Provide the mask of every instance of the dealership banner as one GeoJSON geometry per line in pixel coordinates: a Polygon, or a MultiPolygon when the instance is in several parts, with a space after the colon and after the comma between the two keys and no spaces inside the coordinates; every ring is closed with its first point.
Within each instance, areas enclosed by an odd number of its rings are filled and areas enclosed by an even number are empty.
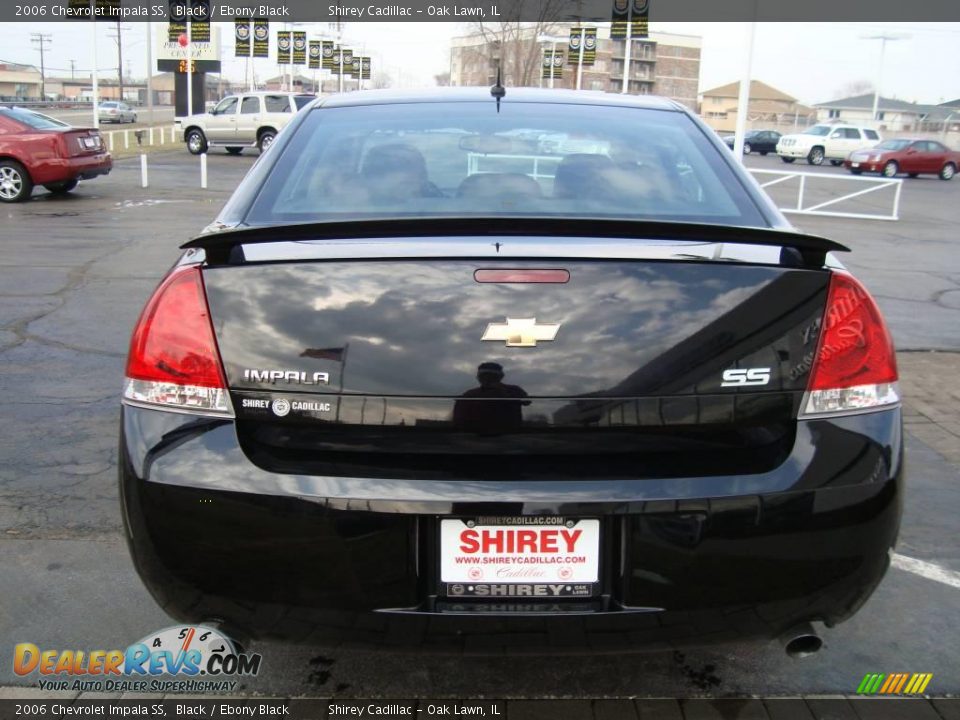
{"type": "Polygon", "coordinates": [[[248,19],[235,19],[235,57],[249,57],[251,53],[251,21],[248,19]]]}
{"type": "Polygon", "coordinates": [[[564,56],[562,51],[550,50],[544,50],[541,75],[542,79],[562,79],[563,73],[564,56]]]}
{"type": "Polygon", "coordinates": [[[269,57],[269,21],[265,19],[255,19],[253,25],[253,57],[258,58],[265,58],[269,57]]]}
{"type": "Polygon", "coordinates": [[[353,50],[348,48],[342,48],[342,65],[345,72],[349,72],[349,68],[351,68],[353,63],[353,50]]]}
{"type": "Polygon", "coordinates": [[[371,57],[367,56],[363,56],[361,59],[361,79],[367,80],[371,79],[372,66],[372,62],[371,57]]]}
{"type": "Polygon", "coordinates": [[[309,43],[309,58],[308,67],[311,69],[321,69],[321,57],[322,53],[321,42],[311,40],[309,43]]]}
{"type": "Polygon", "coordinates": [[[321,41],[321,54],[322,52],[321,65],[321,69],[333,69],[334,45],[334,41],[321,41]]]}
{"type": "Polygon", "coordinates": [[[335,46],[332,50],[330,58],[330,63],[329,68],[333,74],[338,75],[340,74],[341,52],[339,47],[335,46]]]}
{"type": "Polygon", "coordinates": [[[277,58],[278,64],[290,64],[291,60],[291,31],[278,31],[277,36],[278,49],[277,58]]]}
{"type": "Polygon", "coordinates": [[[305,65],[307,52],[307,33],[303,31],[295,31],[293,34],[293,58],[292,63],[296,65],[305,65]]]}
{"type": "Polygon", "coordinates": [[[613,0],[610,37],[615,40],[623,40],[628,37],[635,38],[648,38],[649,0],[613,0]]]}
{"type": "Polygon", "coordinates": [[[579,65],[581,57],[580,54],[582,43],[583,47],[582,61],[583,65],[593,65],[596,59],[597,37],[597,32],[596,28],[573,27],[570,31],[570,35],[568,51],[568,63],[572,65],[579,65]]]}

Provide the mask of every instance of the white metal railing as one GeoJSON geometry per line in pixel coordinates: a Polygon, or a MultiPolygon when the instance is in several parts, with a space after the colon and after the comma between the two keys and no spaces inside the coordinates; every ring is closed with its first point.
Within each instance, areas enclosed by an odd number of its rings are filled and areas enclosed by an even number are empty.
{"type": "Polygon", "coordinates": [[[178,128],[174,125],[160,125],[146,128],[142,128],[108,131],[100,128],[101,136],[105,137],[109,151],[113,152],[119,148],[130,149],[131,147],[161,145],[169,143],[173,144],[177,142],[178,128]],[[137,134],[141,135],[138,140],[137,134]]]}
{"type": "Polygon", "coordinates": [[[784,171],[749,168],[750,173],[779,176],[778,178],[761,184],[764,189],[795,178],[800,178],[796,205],[789,207],[779,207],[781,211],[786,213],[815,215],[861,219],[890,220],[895,221],[899,220],[899,206],[903,180],[892,178],[873,178],[845,175],[792,171],[784,171]],[[845,201],[887,188],[894,186],[893,204],[891,213],[887,215],[878,213],[850,212],[823,209],[845,201]],[[869,187],[811,205],[804,206],[804,197],[808,177],[830,181],[836,180],[859,183],[868,183],[869,187]]]}
{"type": "Polygon", "coordinates": [[[555,176],[556,167],[564,157],[541,155],[499,154],[489,154],[470,152],[467,156],[468,165],[467,172],[468,176],[481,173],[502,172],[502,169],[490,169],[486,170],[481,167],[483,160],[502,160],[515,161],[519,160],[530,162],[530,172],[524,173],[537,180],[546,179],[552,180],[555,176]],[[553,164],[552,172],[541,172],[548,169],[540,167],[542,163],[553,164]]]}

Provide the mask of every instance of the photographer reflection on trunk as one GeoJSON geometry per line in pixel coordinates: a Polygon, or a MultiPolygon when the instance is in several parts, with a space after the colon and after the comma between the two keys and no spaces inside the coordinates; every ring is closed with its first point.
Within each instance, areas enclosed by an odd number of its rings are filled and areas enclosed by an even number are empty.
{"type": "Polygon", "coordinates": [[[505,375],[501,364],[493,362],[484,362],[479,365],[476,376],[479,386],[465,391],[455,403],[453,413],[453,424],[458,430],[486,435],[494,435],[520,430],[522,423],[522,406],[530,404],[527,393],[520,386],[503,383],[505,375]]]}

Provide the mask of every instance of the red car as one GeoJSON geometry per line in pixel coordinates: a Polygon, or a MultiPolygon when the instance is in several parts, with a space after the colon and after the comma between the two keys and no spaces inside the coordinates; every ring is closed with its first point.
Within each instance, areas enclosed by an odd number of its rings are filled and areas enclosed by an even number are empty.
{"type": "Polygon", "coordinates": [[[960,166],[960,152],[953,151],[938,141],[922,139],[900,138],[886,140],[873,147],[852,152],[844,162],[844,166],[854,174],[865,172],[877,172],[886,177],[894,177],[900,173],[907,173],[911,178],[923,174],[936,174],[943,180],[951,180],[960,166]]]}
{"type": "Polygon", "coordinates": [[[35,185],[42,185],[52,193],[65,193],[74,189],[80,179],[87,179],[109,173],[112,168],[111,155],[106,151],[98,129],[76,128],[44,115],[19,107],[0,107],[0,202],[19,202],[28,199],[35,185]]]}

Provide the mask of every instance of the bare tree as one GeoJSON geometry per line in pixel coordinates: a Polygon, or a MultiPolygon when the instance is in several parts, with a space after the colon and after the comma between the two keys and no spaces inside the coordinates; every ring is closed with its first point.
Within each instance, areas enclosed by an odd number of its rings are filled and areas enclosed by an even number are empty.
{"type": "Polygon", "coordinates": [[[375,89],[385,89],[391,87],[393,81],[391,76],[387,73],[380,71],[373,73],[371,81],[371,87],[375,89]]]}
{"type": "Polygon", "coordinates": [[[491,23],[485,22],[468,23],[470,34],[481,35],[485,44],[476,50],[484,55],[484,59],[489,63],[490,75],[495,76],[498,62],[504,84],[516,86],[537,86],[542,62],[541,49],[538,36],[554,32],[563,10],[569,6],[568,0],[541,0],[534,5],[528,0],[510,0],[506,3],[498,2],[498,8],[505,20],[491,23]],[[532,8],[536,7],[535,20],[521,22],[525,8],[533,16],[532,8]]]}
{"type": "Polygon", "coordinates": [[[842,86],[835,94],[835,99],[840,99],[874,93],[874,84],[869,81],[863,79],[849,82],[842,86]]]}

